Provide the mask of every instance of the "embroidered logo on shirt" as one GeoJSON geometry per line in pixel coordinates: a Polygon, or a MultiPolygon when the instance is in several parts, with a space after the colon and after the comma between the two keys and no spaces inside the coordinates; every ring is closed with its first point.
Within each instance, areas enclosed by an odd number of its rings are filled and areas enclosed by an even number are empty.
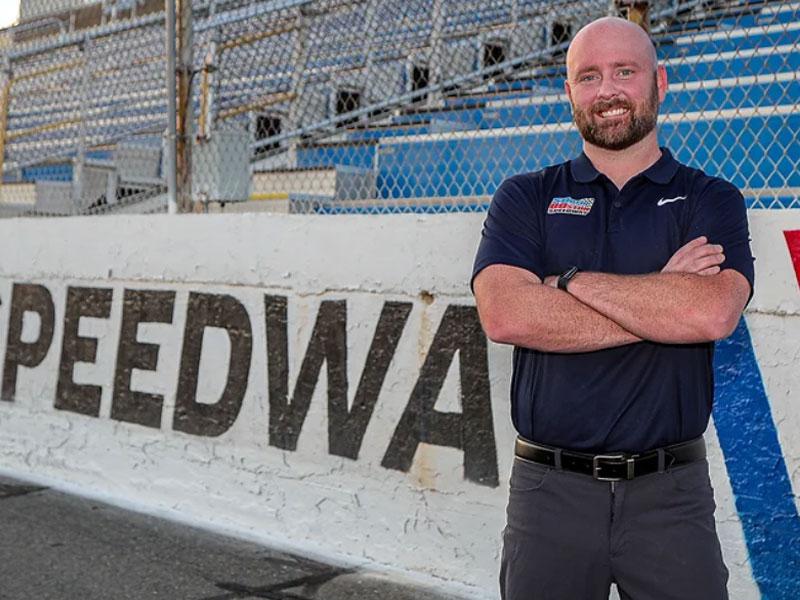
{"type": "Polygon", "coordinates": [[[678,197],[670,198],[663,198],[663,197],[657,202],[657,206],[661,206],[674,202],[681,200],[683,200],[687,198],[686,196],[676,196],[678,197]]]}
{"type": "Polygon", "coordinates": [[[570,197],[557,197],[552,199],[548,207],[547,214],[565,214],[581,216],[585,216],[590,212],[595,200],[594,198],[583,198],[577,199],[570,197]]]}

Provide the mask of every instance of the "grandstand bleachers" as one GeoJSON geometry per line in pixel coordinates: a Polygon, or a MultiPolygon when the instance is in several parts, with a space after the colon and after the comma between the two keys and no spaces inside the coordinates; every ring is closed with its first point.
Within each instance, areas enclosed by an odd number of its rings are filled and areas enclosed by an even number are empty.
{"type": "MultiPolygon", "coordinates": [[[[744,191],[750,206],[799,207],[800,116],[797,103],[800,98],[800,23],[796,22],[798,6],[763,2],[760,11],[738,20],[715,21],[709,31],[686,35],[662,35],[657,41],[671,80],[670,92],[662,106],[660,136],[668,141],[679,160],[700,166],[713,165],[709,171],[732,181],[744,191]],[[737,28],[720,32],[719,24],[737,28]]],[[[554,79],[563,81],[565,70],[559,67],[482,92],[480,97],[457,98],[446,104],[447,110],[422,110],[394,119],[394,126],[350,132],[351,143],[309,148],[301,158],[307,165],[321,166],[332,163],[363,164],[375,159],[379,173],[378,188],[382,199],[489,196],[507,174],[537,169],[562,161],[579,152],[581,140],[570,124],[570,109],[565,94],[536,95],[515,94],[509,97],[505,90],[550,88],[554,79]],[[432,130],[433,118],[472,124],[473,130],[441,134],[432,130]],[[363,140],[378,141],[377,147],[364,145],[363,140]]],[[[674,29],[682,33],[686,27],[679,22],[674,29]]]]}
{"type": "MultiPolygon", "coordinates": [[[[263,173],[270,163],[263,158],[284,152],[288,159],[274,164],[306,173],[341,168],[373,170],[376,188],[373,203],[325,204],[322,212],[420,211],[483,208],[499,183],[509,175],[569,159],[581,150],[563,87],[563,57],[547,38],[555,4],[565,10],[580,4],[585,13],[572,15],[575,26],[607,11],[606,1],[584,2],[411,0],[401,7],[385,0],[346,3],[301,0],[278,2],[221,3],[218,12],[197,18],[194,63],[199,74],[213,45],[217,52],[212,85],[214,127],[252,129],[252,114],[268,109],[301,135],[276,141],[267,154],[254,153],[252,169],[263,173]],[[433,66],[442,78],[462,83],[442,88],[421,103],[400,102],[409,88],[407,66],[411,56],[431,64],[435,44],[450,60],[433,66]],[[389,108],[342,126],[323,125],[332,115],[332,95],[341,85],[363,91],[362,106],[381,103],[389,108]],[[510,58],[519,61],[500,76],[463,78],[480,68],[480,44],[498,36],[513,42],[510,58]]],[[[655,2],[653,10],[668,16],[660,20],[653,35],[670,76],[670,91],[661,109],[661,140],[683,161],[734,181],[744,192],[750,206],[800,207],[800,146],[800,3],[775,1],[677,2],[655,2]]],[[[83,152],[88,160],[112,160],[114,146],[134,142],[159,148],[167,117],[163,51],[163,21],[150,15],[110,35],[98,34],[83,46],[55,44],[46,52],[33,52],[30,42],[12,51],[14,84],[6,125],[4,182],[72,181],[74,159],[83,152]]],[[[196,115],[202,108],[202,92],[196,84],[193,105],[196,115]]]]}

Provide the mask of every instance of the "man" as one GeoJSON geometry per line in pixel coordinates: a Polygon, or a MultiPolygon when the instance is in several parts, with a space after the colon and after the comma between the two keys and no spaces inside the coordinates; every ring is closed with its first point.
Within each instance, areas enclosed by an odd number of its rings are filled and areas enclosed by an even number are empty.
{"type": "Polygon", "coordinates": [[[502,597],[508,600],[606,600],[614,581],[623,600],[715,600],[727,598],[727,577],[714,524],[714,504],[703,440],[713,402],[713,342],[732,333],[752,292],[753,266],[743,197],[731,184],[680,164],[657,143],[656,117],[667,90],[667,75],[648,36],[638,26],[618,18],[603,18],[580,29],[568,49],[566,90],[583,143],[583,155],[564,164],[509,178],[500,186],[489,209],[473,271],[473,288],[482,324],[490,340],[513,345],[512,416],[517,431],[500,578],[502,597]]]}

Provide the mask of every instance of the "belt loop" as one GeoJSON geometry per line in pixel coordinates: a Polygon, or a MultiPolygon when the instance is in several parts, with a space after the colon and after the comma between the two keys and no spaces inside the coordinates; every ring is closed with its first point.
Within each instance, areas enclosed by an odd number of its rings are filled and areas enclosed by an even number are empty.
{"type": "Polygon", "coordinates": [[[554,465],[556,470],[562,470],[562,449],[557,447],[554,451],[554,465]]]}
{"type": "Polygon", "coordinates": [[[658,461],[658,472],[661,473],[665,472],[665,451],[661,448],[657,449],[658,461]]]}

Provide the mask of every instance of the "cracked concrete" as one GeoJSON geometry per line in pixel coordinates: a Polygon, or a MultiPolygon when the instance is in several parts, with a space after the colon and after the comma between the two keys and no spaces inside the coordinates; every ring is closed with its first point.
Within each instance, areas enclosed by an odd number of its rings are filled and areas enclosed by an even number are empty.
{"type": "Polygon", "coordinates": [[[43,487],[0,476],[0,582],[0,600],[114,599],[215,600],[258,598],[280,600],[458,600],[457,596],[421,586],[394,576],[325,563],[118,508],[92,500],[69,495],[43,487]]]}

